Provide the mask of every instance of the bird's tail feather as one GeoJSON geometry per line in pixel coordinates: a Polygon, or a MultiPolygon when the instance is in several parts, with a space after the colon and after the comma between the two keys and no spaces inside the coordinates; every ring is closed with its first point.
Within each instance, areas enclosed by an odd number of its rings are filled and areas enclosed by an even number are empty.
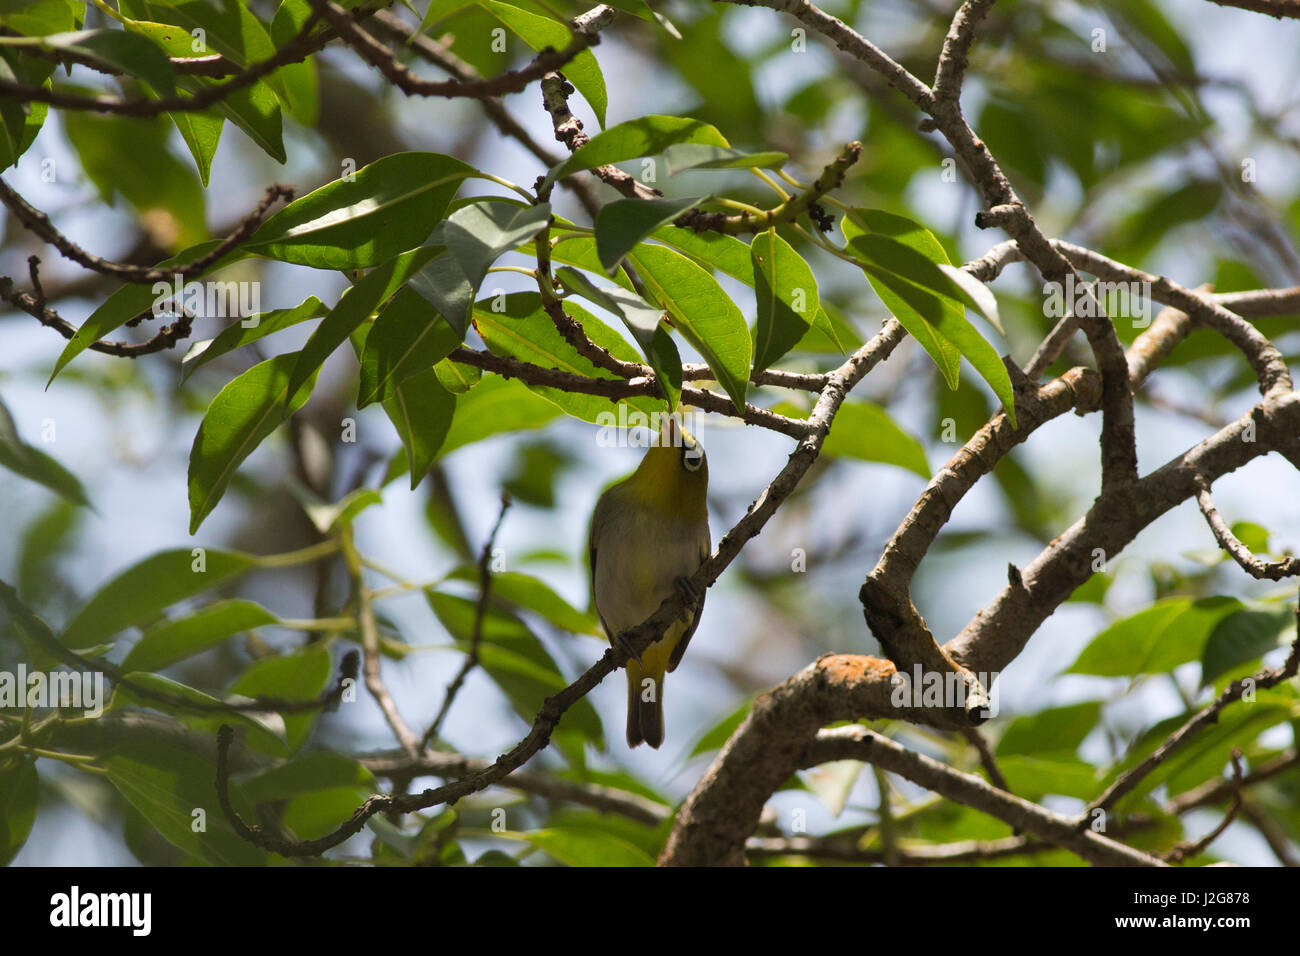
{"type": "Polygon", "coordinates": [[[663,702],[662,697],[664,681],[662,672],[655,674],[643,674],[641,667],[629,660],[627,667],[628,697],[626,736],[629,747],[635,747],[644,742],[653,748],[658,749],[664,740],[663,702]],[[646,684],[646,680],[653,680],[653,689],[646,684]]]}

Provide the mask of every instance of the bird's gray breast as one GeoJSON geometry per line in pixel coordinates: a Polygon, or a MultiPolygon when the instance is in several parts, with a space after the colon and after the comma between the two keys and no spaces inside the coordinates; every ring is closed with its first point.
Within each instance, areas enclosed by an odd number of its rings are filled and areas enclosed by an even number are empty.
{"type": "Polygon", "coordinates": [[[596,542],[597,554],[594,583],[597,607],[609,628],[616,632],[639,624],[652,614],[671,592],[675,578],[691,575],[700,566],[702,554],[709,550],[708,524],[682,518],[653,509],[616,508],[603,515],[596,542]]]}

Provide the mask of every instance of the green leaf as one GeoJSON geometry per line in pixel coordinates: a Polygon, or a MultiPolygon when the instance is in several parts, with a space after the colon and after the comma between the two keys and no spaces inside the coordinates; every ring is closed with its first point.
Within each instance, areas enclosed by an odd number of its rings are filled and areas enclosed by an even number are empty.
{"type": "MultiPolygon", "coordinates": [[[[491,0],[481,0],[480,4],[534,50],[540,52],[548,47],[558,51],[568,47],[574,36],[568,25],[546,16],[540,16],[513,5],[491,0]]],[[[598,63],[591,49],[584,49],[563,66],[563,74],[584,97],[594,112],[600,125],[605,126],[607,99],[605,82],[598,63]]]]}
{"type": "Polygon", "coordinates": [[[643,280],[648,291],[670,315],[674,326],[701,355],[731,398],[737,410],[743,410],[750,371],[751,344],[748,326],[739,309],[710,274],[686,256],[666,247],[654,245],[641,245],[629,256],[629,260],[643,280]]]}
{"type": "MultiPolygon", "coordinates": [[[[158,740],[124,745],[105,761],[108,781],[163,837],[195,859],[217,866],[264,866],[268,861],[268,854],[235,834],[226,821],[217,800],[214,785],[216,774],[215,762],[199,752],[158,740]],[[194,825],[201,811],[205,826],[201,832],[194,825]]],[[[237,811],[247,819],[252,810],[238,786],[231,782],[231,799],[237,811]]]]}
{"type": "Polygon", "coordinates": [[[1037,801],[1047,794],[1057,794],[1080,799],[1090,798],[1096,793],[1098,772],[1094,766],[1069,754],[1058,752],[1010,755],[997,761],[1006,780],[1008,789],[1020,798],[1037,801]]]}
{"type": "Polygon", "coordinates": [[[243,782],[243,791],[247,798],[256,803],[263,803],[284,800],[307,793],[338,788],[355,788],[371,793],[377,786],[374,775],[356,760],[330,751],[312,751],[257,775],[243,782]]]}
{"type": "Polygon", "coordinates": [[[668,174],[674,176],[681,172],[693,169],[748,169],[757,168],[780,169],[789,158],[785,153],[774,151],[747,153],[733,149],[700,143],[682,143],[668,147],[662,152],[668,174]]]}
{"type": "Polygon", "coordinates": [[[1201,686],[1211,686],[1218,677],[1244,664],[1255,661],[1281,644],[1286,637],[1293,636],[1296,628],[1296,617],[1294,609],[1284,604],[1274,607],[1241,608],[1226,615],[1217,623],[1206,642],[1201,655],[1201,686]]]}
{"type": "Polygon", "coordinates": [[[169,151],[170,124],[162,117],[125,123],[119,117],[102,117],[71,110],[64,120],[68,137],[77,151],[82,169],[96,186],[105,202],[120,194],[137,212],[139,220],[148,232],[169,248],[182,248],[204,241],[208,236],[205,220],[205,197],[198,178],[190,166],[169,151]]]}
{"type": "Polygon", "coordinates": [[[436,247],[422,246],[403,253],[377,267],[344,292],[334,307],[314,331],[299,353],[288,380],[286,399],[292,398],[300,407],[304,385],[315,378],[323,364],[376,309],[393,296],[422,268],[440,252],[436,247]]]}
{"type": "Polygon", "coordinates": [[[212,111],[202,112],[187,111],[168,114],[182,137],[194,160],[203,187],[208,188],[210,181],[211,167],[221,136],[225,121],[223,117],[212,111]]]}
{"type": "Polygon", "coordinates": [[[168,56],[159,46],[143,35],[117,29],[95,29],[56,34],[43,37],[41,46],[45,49],[86,57],[111,71],[120,71],[148,82],[156,90],[169,97],[175,95],[175,74],[168,56]]]}
{"type": "Polygon", "coordinates": [[[0,399],[0,466],[29,480],[40,484],[76,505],[89,506],[89,500],[80,481],[53,458],[41,450],[24,442],[18,434],[16,425],[6,405],[0,399]]]}
{"type": "MultiPolygon", "coordinates": [[[[932,477],[923,446],[918,440],[898,426],[882,407],[866,401],[845,401],[837,412],[822,449],[824,454],[895,465],[905,468],[928,480],[932,477]]],[[[805,414],[790,403],[779,403],[772,410],[789,417],[807,418],[805,414]]]]}
{"type": "MultiPolygon", "coordinates": [[[[498,608],[489,608],[482,621],[480,651],[481,666],[506,695],[522,720],[531,723],[547,697],[566,687],[568,682],[543,644],[518,618],[498,608]]],[[[477,610],[477,601],[431,590],[425,592],[427,601],[436,616],[462,649],[467,649],[472,638],[477,610]]],[[[578,732],[597,746],[603,746],[603,733],[599,717],[590,701],[584,699],[568,710],[561,719],[560,728],[578,732]]]]}
{"type": "Polygon", "coordinates": [[[427,300],[408,287],[399,291],[380,312],[367,336],[361,360],[361,372],[357,407],[362,408],[371,403],[392,397],[400,384],[414,374],[428,370],[440,362],[461,343],[462,339],[438,313],[427,300]]]}
{"type": "Polygon", "coordinates": [[[214,338],[194,343],[182,360],[182,382],[186,381],[194,371],[211,361],[274,333],[308,320],[326,315],[328,310],[316,296],[310,296],[297,306],[256,314],[231,324],[214,338]]]}
{"type": "Polygon", "coordinates": [[[649,115],[616,125],[595,136],[549,172],[543,181],[542,189],[548,188],[560,179],[573,173],[634,158],[657,155],[677,143],[697,143],[725,148],[730,145],[715,127],[697,120],[673,116],[649,115]]]}
{"type": "Polygon", "coordinates": [[[729,713],[701,736],[692,749],[689,756],[693,757],[720,749],[735,732],[748,715],[753,705],[753,699],[748,699],[739,708],[729,713]]]}
{"type": "MultiPolygon", "coordinates": [[[[225,95],[214,105],[213,110],[223,116],[242,131],[266,154],[281,164],[287,162],[283,143],[282,120],[278,97],[264,81],[225,95]]],[[[193,92],[215,85],[218,81],[195,77],[181,78],[180,85],[193,92]]]]}
{"type": "Polygon", "coordinates": [[[1209,635],[1221,619],[1244,606],[1237,599],[1222,597],[1212,597],[1194,601],[1186,597],[1175,597],[1158,602],[1154,605],[1109,626],[1088,644],[1066,672],[1111,677],[1131,677],[1146,673],[1165,673],[1186,662],[1198,659],[1209,635]]]}
{"type": "Polygon", "coordinates": [[[210,549],[177,549],[157,553],[132,566],[97,591],[66,627],[60,639],[66,646],[76,649],[92,646],[130,626],[146,622],[171,605],[233,579],[257,565],[257,558],[243,553],[210,549]]]}
{"type": "Polygon", "coordinates": [[[138,671],[126,673],[124,681],[115,689],[112,706],[116,711],[132,706],[162,710],[175,716],[185,725],[214,736],[224,722],[237,725],[248,733],[250,745],[277,753],[283,750],[285,738],[285,719],[278,713],[262,711],[224,712],[216,709],[222,704],[231,702],[159,674],[138,671]]]}
{"type": "Polygon", "coordinates": [[[385,157],[362,168],[349,179],[336,180],[297,200],[264,222],[244,248],[263,256],[324,269],[345,270],[375,266],[421,244],[445,213],[446,207],[464,179],[475,174],[474,168],[450,156],[424,152],[404,152],[385,157]]]}
{"type": "Polygon", "coordinates": [[[321,500],[309,489],[296,483],[291,486],[312,523],[322,535],[329,535],[336,527],[350,525],[355,517],[371,505],[382,505],[382,496],[378,491],[368,488],[360,488],[350,493],[339,500],[331,503],[321,500]]]}
{"type": "MultiPolygon", "coordinates": [[[[952,280],[921,252],[888,236],[876,234],[864,234],[853,238],[849,245],[877,293],[900,321],[927,349],[947,375],[949,356],[938,343],[936,336],[956,347],[994,391],[1014,425],[1014,395],[1007,370],[1000,356],[964,317],[964,301],[952,280]]],[[[949,378],[949,387],[956,387],[956,374],[949,378]]]]}
{"type": "Polygon", "coordinates": [[[446,246],[448,253],[434,260],[411,283],[412,288],[430,301],[453,328],[463,337],[467,329],[474,298],[492,263],[502,255],[534,237],[548,225],[551,214],[549,205],[521,206],[513,202],[487,200],[471,202],[452,213],[434,232],[430,241],[446,246]]]}
{"type": "MultiPolygon", "coordinates": [[[[188,484],[191,516],[190,533],[194,533],[220,500],[239,465],[289,416],[305,403],[310,394],[310,387],[290,391],[290,375],[303,353],[286,353],[258,364],[229,382],[210,403],[196,434],[189,457],[188,484]]],[[[313,368],[309,381],[314,384],[315,372],[313,368]]]]}
{"type": "Polygon", "coordinates": [[[656,375],[661,388],[667,395],[669,409],[675,409],[679,403],[682,380],[680,355],[668,332],[661,323],[662,312],[633,292],[619,287],[596,288],[586,277],[572,269],[561,268],[556,271],[556,276],[566,288],[619,316],[632,334],[656,375]]]}
{"type": "Polygon", "coordinates": [[[1033,755],[1053,751],[1075,752],[1085,738],[1098,724],[1101,714],[1101,701],[1090,701],[1081,703],[1045,709],[1034,714],[1018,717],[1007,727],[996,747],[996,756],[1033,755]]]}
{"type": "Polygon", "coordinates": [[[704,197],[697,198],[645,200],[633,199],[618,200],[604,205],[597,214],[595,224],[596,244],[601,264],[607,273],[613,275],[624,256],[653,231],[669,223],[682,213],[704,201],[704,197]]]}
{"type": "MultiPolygon", "coordinates": [[[[491,575],[490,595],[495,600],[499,599],[526,610],[534,612],[560,629],[576,633],[600,636],[601,632],[595,615],[576,609],[538,577],[518,572],[496,572],[491,575]]],[[[474,565],[463,565],[449,575],[448,579],[468,582],[477,586],[479,582],[479,568],[474,565]]]]}
{"type": "Polygon", "coordinates": [[[501,835],[526,841],[567,866],[580,867],[651,867],[655,865],[654,859],[638,847],[621,839],[599,831],[579,828],[547,828],[520,834],[505,833],[501,835]]]}
{"type": "Polygon", "coordinates": [[[890,238],[915,252],[936,266],[942,275],[935,275],[933,271],[913,260],[908,262],[903,274],[940,295],[968,305],[982,315],[1001,333],[1005,334],[994,295],[982,282],[952,265],[946,251],[936,237],[922,225],[908,218],[876,209],[855,208],[847,212],[841,224],[844,235],[851,245],[856,238],[867,235],[876,235],[890,238]]]}
{"type": "Polygon", "coordinates": [[[383,399],[383,406],[399,435],[406,450],[412,490],[416,487],[432,465],[439,452],[446,444],[459,405],[457,397],[444,389],[435,369],[427,369],[406,378],[394,387],[390,396],[383,399]]]}
{"type": "MultiPolygon", "coordinates": [[[[324,645],[316,644],[303,651],[288,655],[264,658],[251,665],[231,688],[230,693],[253,698],[280,698],[295,701],[313,700],[323,692],[331,677],[332,667],[330,652],[324,645]]],[[[317,712],[297,712],[283,715],[287,745],[281,752],[286,755],[297,751],[305,741],[317,716],[317,712]]]]}
{"type": "Polygon", "coordinates": [[[26,841],[35,821],[40,795],[40,788],[35,759],[22,756],[0,763],[0,866],[8,865],[16,856],[26,841]]]}
{"type": "Polygon", "coordinates": [[[773,229],[755,235],[750,247],[757,306],[757,318],[754,336],[754,367],[756,371],[766,369],[777,361],[801,340],[821,308],[816,277],[804,259],[773,229]]]}
{"type": "Polygon", "coordinates": [[[184,617],[163,621],[148,628],[139,642],[134,646],[121,665],[125,671],[157,671],[220,644],[233,635],[262,626],[278,623],[278,617],[259,605],[248,600],[235,599],[215,603],[184,617]]]}
{"type": "MultiPolygon", "coordinates": [[[[24,104],[8,96],[0,98],[0,171],[16,164],[18,160],[33,143],[48,114],[48,105],[41,103],[24,104]]],[[[0,49],[0,79],[40,86],[44,86],[55,67],[54,61],[0,49]]]]}
{"type": "Polygon", "coordinates": [[[433,367],[440,383],[448,391],[455,395],[462,394],[475,386],[482,379],[482,371],[477,367],[458,362],[448,358],[437,362],[433,367]]]}
{"type": "MultiPolygon", "coordinates": [[[[278,89],[286,106],[297,120],[306,127],[316,126],[319,110],[319,96],[316,66],[314,58],[309,58],[301,62],[284,66],[276,73],[283,85],[278,89]]],[[[271,38],[276,47],[281,48],[290,42],[300,32],[311,12],[311,6],[304,0],[284,0],[277,10],[271,25],[271,38]]]]}
{"type": "MultiPolygon", "coordinates": [[[[598,379],[615,379],[614,373],[596,366],[576,351],[561,334],[542,307],[540,294],[531,292],[520,292],[481,301],[476,305],[474,316],[475,327],[492,352],[547,368],[598,379]]],[[[564,301],[563,309],[581,324],[589,339],[622,361],[637,361],[639,357],[631,346],[608,326],[573,302],[564,301]]],[[[533,391],[553,402],[569,414],[596,424],[602,414],[616,410],[617,404],[603,398],[541,386],[531,386],[533,391]]],[[[627,405],[647,413],[662,409],[663,401],[645,396],[624,400],[627,405]]]]}
{"type": "Polygon", "coordinates": [[[516,432],[544,426],[562,413],[557,406],[534,393],[518,381],[493,376],[486,378],[471,390],[456,397],[456,413],[440,452],[444,456],[461,447],[501,433],[516,432]]]}
{"type": "Polygon", "coordinates": [[[687,228],[666,226],[655,231],[651,237],[684,252],[694,260],[717,270],[751,287],[755,280],[750,249],[746,243],[734,237],[720,233],[708,232],[697,232],[687,228]]]}

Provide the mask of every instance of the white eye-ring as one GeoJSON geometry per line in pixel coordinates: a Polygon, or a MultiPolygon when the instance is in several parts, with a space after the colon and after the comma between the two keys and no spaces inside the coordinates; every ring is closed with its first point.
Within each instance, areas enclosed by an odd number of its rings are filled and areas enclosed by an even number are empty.
{"type": "Polygon", "coordinates": [[[682,461],[683,465],[688,471],[693,472],[698,471],[704,462],[704,454],[701,447],[697,446],[684,448],[682,454],[682,461]]]}

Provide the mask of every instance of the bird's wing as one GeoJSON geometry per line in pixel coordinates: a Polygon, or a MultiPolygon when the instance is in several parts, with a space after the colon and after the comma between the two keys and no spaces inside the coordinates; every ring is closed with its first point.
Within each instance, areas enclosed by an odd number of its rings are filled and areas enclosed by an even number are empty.
{"type": "Polygon", "coordinates": [[[606,501],[606,495],[602,495],[598,500],[593,512],[589,530],[589,563],[591,596],[592,606],[595,610],[602,627],[605,631],[608,639],[612,640],[616,635],[611,631],[600,610],[596,597],[597,538],[600,528],[603,523],[603,514],[606,501]]]}
{"type": "MultiPolygon", "coordinates": [[[[684,654],[692,636],[695,632],[701,618],[707,594],[707,590],[700,598],[692,620],[673,649],[669,658],[667,669],[670,672],[674,671],[684,654]]],[[[711,553],[711,541],[706,525],[701,548],[701,561],[705,560],[711,553]]]]}

